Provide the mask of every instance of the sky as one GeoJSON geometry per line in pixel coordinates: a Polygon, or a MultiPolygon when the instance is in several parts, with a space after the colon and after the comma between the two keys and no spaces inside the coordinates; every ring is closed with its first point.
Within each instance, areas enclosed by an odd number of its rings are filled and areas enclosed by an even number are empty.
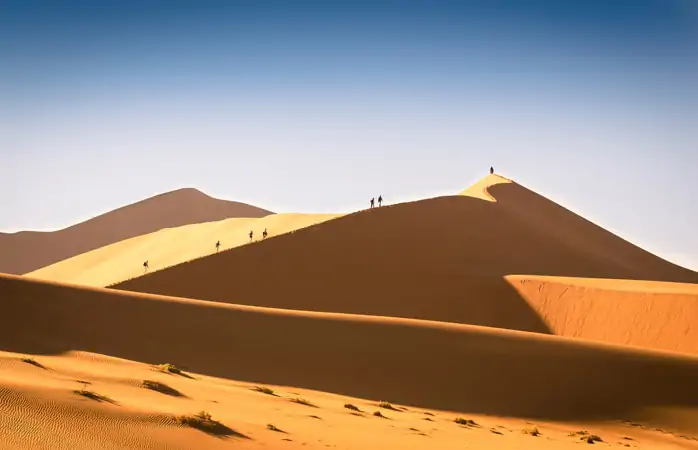
{"type": "Polygon", "coordinates": [[[698,0],[651,0],[330,1],[36,0],[0,0],[0,231],[59,229],[146,197],[183,187],[194,187],[215,197],[245,202],[277,212],[347,212],[366,207],[369,198],[382,194],[388,203],[455,194],[487,174],[489,167],[663,258],[698,271],[698,25],[698,0]]]}

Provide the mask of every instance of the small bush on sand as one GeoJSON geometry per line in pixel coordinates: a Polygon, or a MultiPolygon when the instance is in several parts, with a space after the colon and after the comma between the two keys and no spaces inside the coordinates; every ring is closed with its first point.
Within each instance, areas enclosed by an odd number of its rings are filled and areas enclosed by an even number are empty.
{"type": "Polygon", "coordinates": [[[180,375],[182,374],[182,371],[176,366],[172,364],[166,363],[158,366],[157,366],[159,370],[163,372],[175,374],[180,375]]]}
{"type": "Polygon", "coordinates": [[[533,426],[534,427],[530,427],[523,430],[523,433],[526,434],[533,436],[538,436],[541,434],[538,429],[537,427],[533,426]]]}
{"type": "Polygon", "coordinates": [[[257,392],[259,392],[268,395],[275,395],[274,391],[272,389],[265,387],[257,386],[253,389],[257,392]]]}
{"type": "Polygon", "coordinates": [[[110,401],[112,400],[105,396],[103,396],[91,391],[83,389],[79,389],[81,390],[74,390],[73,393],[80,396],[93,400],[100,402],[112,402],[110,401]]]}
{"type": "Polygon", "coordinates": [[[282,430],[281,430],[274,425],[272,424],[267,424],[267,429],[271,431],[278,432],[282,432],[282,430]]]}
{"type": "Polygon", "coordinates": [[[581,440],[585,441],[589,444],[593,444],[596,442],[603,442],[602,438],[597,435],[587,435],[589,436],[584,436],[580,438],[581,440]]]}
{"type": "Polygon", "coordinates": [[[309,401],[305,399],[300,397],[298,397],[290,399],[290,401],[295,403],[307,406],[315,407],[317,406],[313,404],[309,401]]]}
{"type": "Polygon", "coordinates": [[[32,358],[22,358],[21,361],[28,364],[32,365],[39,368],[45,369],[45,367],[34,359],[32,358]]]}
{"type": "Polygon", "coordinates": [[[397,411],[397,409],[393,407],[393,405],[388,402],[385,401],[381,401],[378,406],[381,408],[387,409],[390,410],[397,411]]]}
{"type": "Polygon", "coordinates": [[[454,421],[455,423],[466,426],[476,426],[477,424],[474,420],[462,418],[463,417],[457,417],[454,421]]]}
{"type": "Polygon", "coordinates": [[[175,419],[182,425],[197,429],[206,433],[214,435],[230,436],[230,435],[247,438],[246,436],[233,430],[221,423],[213,419],[209,413],[205,411],[202,411],[196,414],[184,416],[179,416],[175,419]]]}
{"type": "Polygon", "coordinates": [[[373,416],[383,418],[387,418],[381,413],[382,412],[378,410],[373,413],[373,416]]]}
{"type": "Polygon", "coordinates": [[[346,404],[345,403],[344,408],[354,411],[360,412],[361,410],[356,406],[352,404],[346,404]]]}

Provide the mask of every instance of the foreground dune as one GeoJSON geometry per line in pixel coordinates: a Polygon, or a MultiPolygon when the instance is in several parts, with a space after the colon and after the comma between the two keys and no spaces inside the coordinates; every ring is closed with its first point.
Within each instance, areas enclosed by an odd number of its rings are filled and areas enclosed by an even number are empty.
{"type": "Polygon", "coordinates": [[[697,432],[695,416],[698,406],[698,358],[572,340],[567,338],[473,326],[405,319],[269,309],[38,282],[25,277],[1,276],[0,287],[4,313],[0,318],[0,349],[22,354],[58,354],[68,351],[87,351],[152,364],[168,362],[201,374],[246,382],[299,387],[368,399],[381,399],[407,406],[477,414],[556,420],[584,420],[652,418],[678,430],[697,432]]]}
{"type": "Polygon", "coordinates": [[[215,243],[220,240],[222,250],[249,243],[248,233],[252,230],[256,233],[256,239],[261,238],[263,230],[267,229],[271,236],[289,232],[337,217],[330,214],[274,214],[259,218],[237,218],[164,229],[148,234],[121,241],[59,262],[32,272],[26,275],[33,278],[92,286],[105,286],[142,275],[144,271],[142,263],[148,259],[150,273],[155,271],[216,252],[215,243]]]}
{"type": "Polygon", "coordinates": [[[122,240],[156,231],[165,228],[197,223],[220,220],[233,217],[262,217],[272,214],[268,211],[242,203],[215,199],[195,189],[182,189],[155,196],[139,202],[125,206],[61,230],[50,232],[25,231],[11,234],[0,233],[0,273],[24,274],[63,260],[122,240]]]}
{"type": "Polygon", "coordinates": [[[589,290],[568,290],[564,305],[546,298],[557,295],[554,287],[544,289],[540,284],[511,283],[507,276],[517,274],[546,283],[537,275],[698,282],[698,275],[648,253],[514,183],[492,175],[477,186],[480,192],[486,186],[490,201],[464,196],[443,197],[371,210],[345,216],[289,234],[192,261],[115,285],[116,289],[279,308],[426,319],[578,337],[698,354],[696,334],[698,327],[698,295],[694,286],[683,284],[681,296],[657,292],[627,292],[613,288],[596,289],[585,307],[573,307],[589,290]],[[615,329],[604,330],[603,323],[612,323],[615,329]]]}
{"type": "Polygon", "coordinates": [[[465,448],[530,449],[573,449],[584,435],[581,430],[600,437],[607,446],[663,449],[695,448],[698,443],[693,433],[673,432],[643,423],[526,421],[521,419],[477,415],[392,405],[393,409],[380,408],[376,401],[292,387],[269,385],[262,386],[185,372],[181,375],[165,373],[150,365],[84,352],[69,352],[56,356],[37,356],[28,360],[26,355],[0,351],[0,448],[65,449],[229,449],[297,449],[343,448],[348,449],[461,449],[465,448]],[[215,435],[179,425],[174,417],[195,414],[203,409],[222,425],[215,435]],[[80,389],[100,395],[97,401],[74,394],[80,389]],[[460,416],[476,421],[476,425],[459,425],[453,420],[460,416]],[[298,398],[307,400],[311,406],[289,401],[298,398]],[[535,429],[542,434],[536,437],[526,433],[535,429]],[[267,389],[268,395],[255,390],[260,387],[267,389]],[[358,411],[349,410],[343,405],[353,405],[358,411]],[[373,416],[379,410],[383,417],[373,416]]]}

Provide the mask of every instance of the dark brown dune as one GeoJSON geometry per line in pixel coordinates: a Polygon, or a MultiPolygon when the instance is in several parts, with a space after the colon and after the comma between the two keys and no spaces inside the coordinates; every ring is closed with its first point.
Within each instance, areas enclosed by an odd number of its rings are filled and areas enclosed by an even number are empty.
{"type": "Polygon", "coordinates": [[[187,188],[158,195],[117,209],[61,230],[50,232],[25,231],[11,234],[0,233],[0,272],[14,274],[25,274],[54,263],[122,240],[157,231],[161,229],[197,223],[221,220],[236,217],[262,217],[272,214],[268,211],[242,203],[217,199],[211,197],[195,189],[187,188]]]}
{"type": "MultiPolygon", "coordinates": [[[[186,263],[115,285],[116,289],[278,308],[416,318],[548,333],[550,328],[540,315],[504,277],[508,274],[698,282],[698,274],[665,261],[625,241],[517,184],[508,183],[489,186],[489,193],[498,201],[492,202],[465,196],[449,196],[363,211],[291,233],[186,263]]],[[[670,325],[653,323],[650,315],[646,314],[639,319],[644,326],[659,327],[670,325]]]]}
{"type": "MultiPolygon", "coordinates": [[[[288,311],[173,298],[96,288],[83,288],[0,275],[0,296],[4,313],[0,316],[0,349],[25,354],[53,354],[70,350],[81,350],[149,363],[171,362],[192,372],[251,382],[307,388],[436,409],[498,415],[558,419],[629,419],[658,407],[690,412],[698,409],[698,359],[551,336],[464,325],[382,317],[288,311]]],[[[696,430],[698,425],[676,419],[677,427],[696,430]]]]}

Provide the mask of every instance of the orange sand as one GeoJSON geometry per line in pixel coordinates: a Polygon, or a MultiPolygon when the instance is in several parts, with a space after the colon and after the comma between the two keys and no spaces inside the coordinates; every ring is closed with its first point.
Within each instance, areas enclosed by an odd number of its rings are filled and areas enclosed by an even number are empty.
{"type": "Polygon", "coordinates": [[[229,220],[164,230],[95,250],[23,277],[0,274],[0,448],[131,449],[258,449],[405,449],[564,449],[586,444],[570,432],[584,430],[602,437],[602,446],[667,449],[698,449],[698,275],[652,255],[521,186],[495,175],[487,177],[462,194],[374,209],[336,218],[295,215],[229,220]],[[134,276],[131,259],[177,263],[195,257],[199,259],[138,277],[109,289],[65,283],[102,284],[134,276]],[[180,425],[174,417],[203,410],[221,422],[223,434],[213,435],[180,425]],[[268,240],[240,246],[240,229],[266,224],[272,234],[268,240]],[[183,375],[164,373],[152,366],[171,362],[186,371],[183,375]],[[166,384],[160,393],[140,387],[144,379],[166,384]],[[225,250],[207,257],[216,236],[221,234],[225,250]],[[103,396],[95,400],[74,394],[82,388],[103,396]],[[457,416],[475,420],[475,427],[454,423],[457,416]],[[269,386],[275,396],[253,391],[254,386],[269,386]],[[378,408],[380,399],[392,403],[394,409],[378,408]],[[537,426],[540,437],[522,432],[537,426]],[[313,406],[291,402],[305,397],[313,406]],[[348,403],[358,406],[360,413],[343,407],[348,403]],[[371,415],[379,409],[385,418],[371,415]]]}

